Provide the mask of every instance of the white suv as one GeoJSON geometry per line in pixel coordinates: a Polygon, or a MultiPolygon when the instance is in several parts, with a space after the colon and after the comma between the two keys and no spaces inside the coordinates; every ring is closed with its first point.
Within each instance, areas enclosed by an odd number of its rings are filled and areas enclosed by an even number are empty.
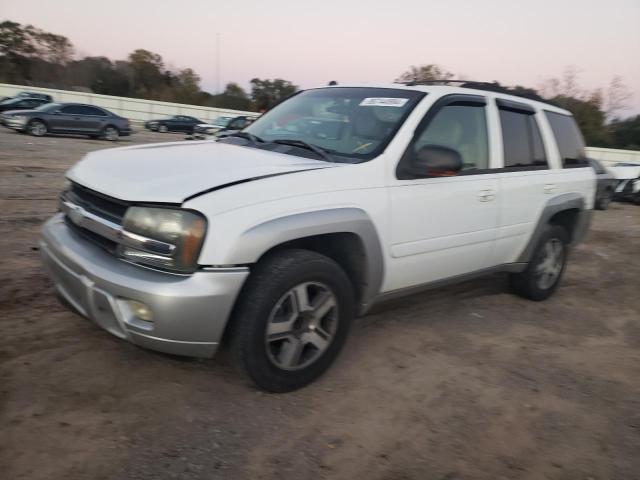
{"type": "Polygon", "coordinates": [[[68,171],[68,185],[59,198],[62,211],[45,224],[40,246],[59,293],[79,312],[113,334],[145,347],[180,355],[212,357],[223,338],[239,364],[260,387],[270,391],[289,391],[311,382],[329,367],[343,346],[353,317],[365,314],[375,303],[419,290],[496,271],[509,272],[514,292],[533,300],[544,300],[556,290],[564,268],[569,246],[578,242],[587,228],[594,203],[595,176],[585,157],[582,136],[569,112],[548,104],[481,89],[443,85],[329,86],[300,92],[272,109],[245,130],[220,141],[157,144],[95,151],[68,171]]]}

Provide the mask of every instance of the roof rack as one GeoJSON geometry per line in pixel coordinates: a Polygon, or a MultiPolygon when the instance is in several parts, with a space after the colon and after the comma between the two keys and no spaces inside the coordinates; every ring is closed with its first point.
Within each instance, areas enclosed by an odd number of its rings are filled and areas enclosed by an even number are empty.
{"type": "Polygon", "coordinates": [[[441,80],[410,81],[402,82],[394,82],[396,83],[403,84],[407,86],[428,85],[456,86],[464,88],[471,88],[481,90],[507,94],[540,102],[555,106],[559,106],[557,104],[540,96],[535,90],[520,86],[510,87],[501,85],[497,82],[487,82],[456,79],[441,80]]]}

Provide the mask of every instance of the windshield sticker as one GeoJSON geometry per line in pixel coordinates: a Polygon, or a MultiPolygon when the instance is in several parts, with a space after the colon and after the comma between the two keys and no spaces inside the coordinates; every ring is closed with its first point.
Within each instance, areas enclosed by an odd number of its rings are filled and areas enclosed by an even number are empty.
{"type": "Polygon", "coordinates": [[[364,99],[360,102],[359,106],[377,106],[398,107],[402,107],[408,102],[409,98],[400,98],[378,97],[369,97],[364,99]]]}

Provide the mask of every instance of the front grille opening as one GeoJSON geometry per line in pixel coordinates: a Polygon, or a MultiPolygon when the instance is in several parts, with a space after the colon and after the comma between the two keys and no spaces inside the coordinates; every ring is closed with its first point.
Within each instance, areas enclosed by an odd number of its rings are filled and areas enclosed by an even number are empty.
{"type": "Polygon", "coordinates": [[[72,202],[81,206],[86,210],[116,223],[121,224],[125,213],[129,205],[125,202],[107,196],[73,183],[70,190],[65,192],[65,196],[72,202]]]}
{"type": "Polygon", "coordinates": [[[87,229],[81,227],[75,224],[71,221],[65,216],[65,222],[70,229],[84,238],[88,241],[102,248],[108,252],[113,255],[117,255],[117,243],[87,229]]]}

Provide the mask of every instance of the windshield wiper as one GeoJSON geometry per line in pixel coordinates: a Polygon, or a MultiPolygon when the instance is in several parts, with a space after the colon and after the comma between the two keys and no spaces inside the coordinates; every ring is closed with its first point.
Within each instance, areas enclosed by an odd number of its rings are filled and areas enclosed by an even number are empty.
{"type": "Polygon", "coordinates": [[[257,136],[247,132],[242,131],[238,131],[227,135],[224,137],[236,137],[243,138],[249,140],[254,144],[262,143],[266,142],[261,138],[257,136]]]}
{"type": "Polygon", "coordinates": [[[273,141],[273,143],[293,146],[303,148],[312,151],[324,160],[328,162],[335,162],[328,154],[328,150],[322,148],[312,144],[310,144],[301,140],[291,139],[278,139],[273,141]]]}

